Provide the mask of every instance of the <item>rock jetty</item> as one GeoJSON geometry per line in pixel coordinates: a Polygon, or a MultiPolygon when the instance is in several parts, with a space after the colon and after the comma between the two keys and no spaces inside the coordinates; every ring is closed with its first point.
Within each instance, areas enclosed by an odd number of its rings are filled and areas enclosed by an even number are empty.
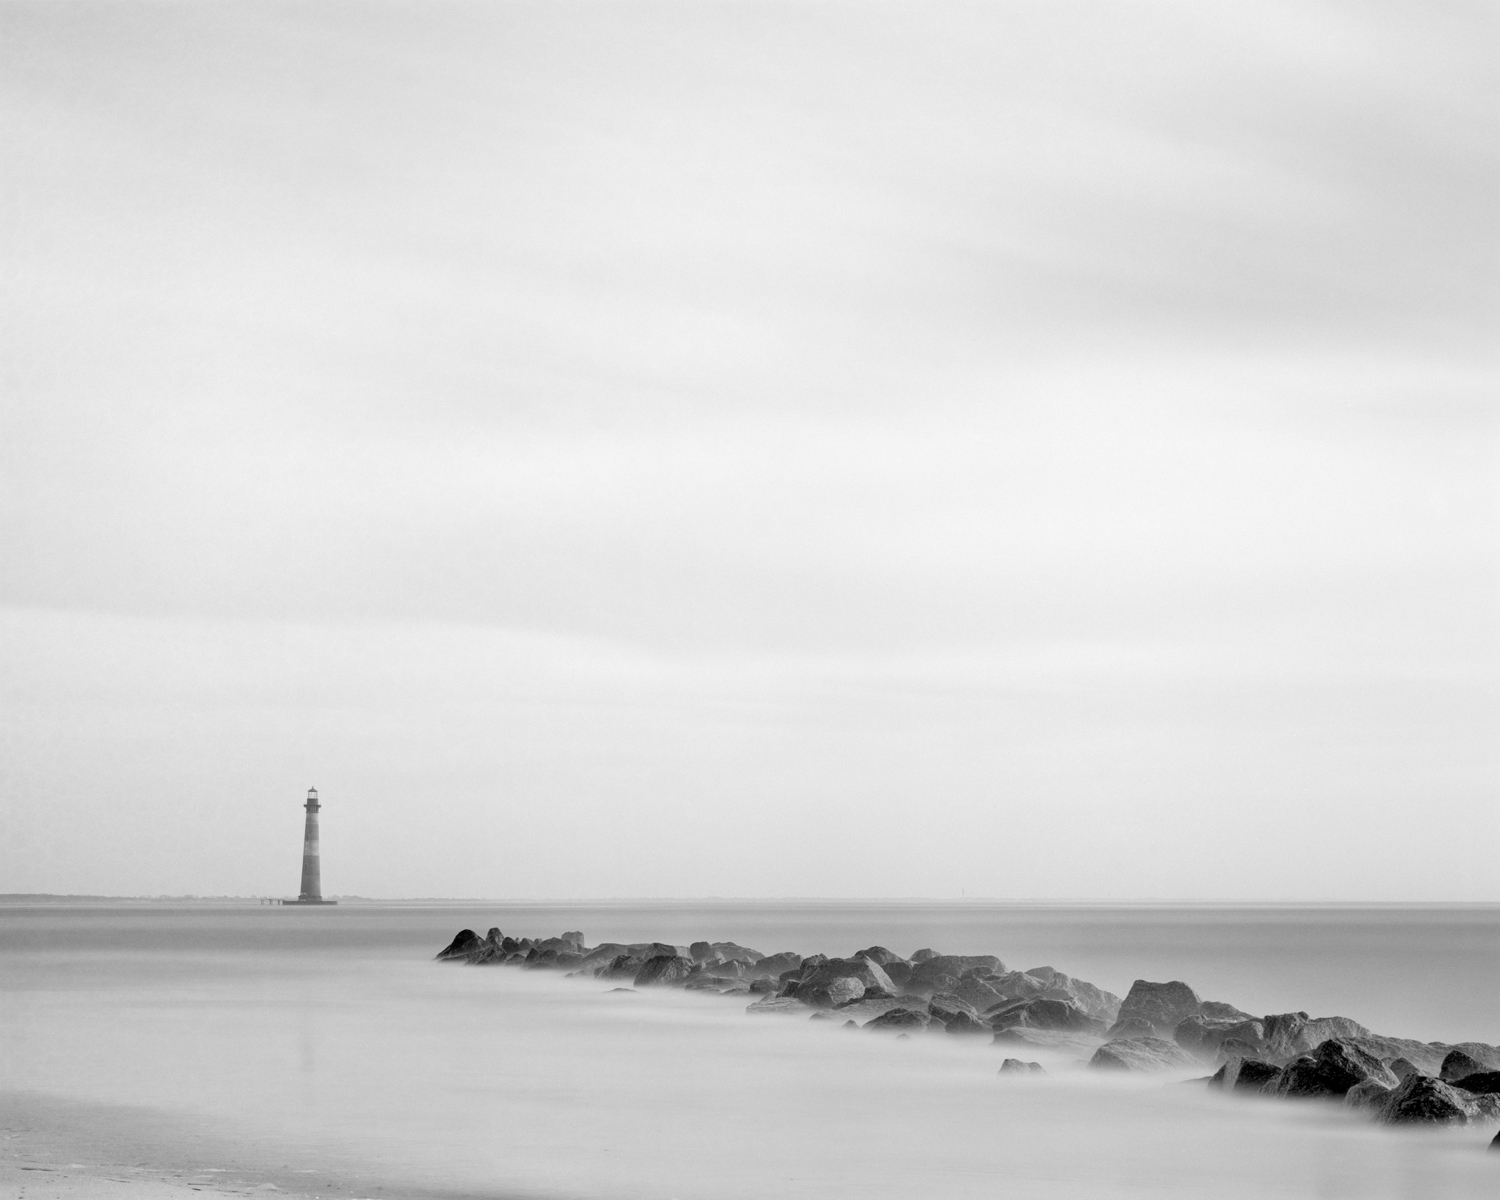
{"type": "MultiPolygon", "coordinates": [[[[852,1028],[899,1037],[926,1034],[965,1036],[1004,1048],[1060,1053],[1095,1071],[1175,1073],[1180,1078],[1215,1067],[1206,1084],[1226,1092],[1339,1103],[1386,1125],[1493,1125],[1500,1122],[1500,1047],[1481,1043],[1430,1043],[1379,1035],[1346,1016],[1310,1017],[1305,1011],[1255,1016],[1227,1003],[1203,999],[1185,982],[1136,980],[1124,999],[1047,966],[1014,971],[992,955],[947,955],[925,948],[906,958],[878,945],[841,957],[783,951],[768,954],[731,942],[586,944],[581,931],[541,939],[508,936],[493,927],[483,936],[465,928],[435,957],[440,961],[546,970],[619,983],[614,992],[661,985],[747,998],[751,1015],[798,1014],[852,1028]]],[[[999,1069],[1005,1075],[1046,1074],[1037,1062],[1007,1056],[999,1069]]],[[[1500,1133],[1490,1148],[1500,1152],[1500,1133]]]]}

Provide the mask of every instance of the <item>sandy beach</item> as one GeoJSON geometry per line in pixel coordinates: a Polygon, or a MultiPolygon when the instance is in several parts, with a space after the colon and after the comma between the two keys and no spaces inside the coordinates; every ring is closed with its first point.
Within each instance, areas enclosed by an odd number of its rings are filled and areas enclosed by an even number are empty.
{"type": "Polygon", "coordinates": [[[391,1189],[363,1178],[352,1178],[295,1161],[273,1162],[268,1147],[241,1145],[187,1126],[153,1110],[80,1103],[36,1093],[0,1092],[0,1195],[17,1200],[182,1200],[224,1197],[285,1197],[289,1200],[423,1200],[452,1193],[414,1192],[407,1188],[391,1189]]]}

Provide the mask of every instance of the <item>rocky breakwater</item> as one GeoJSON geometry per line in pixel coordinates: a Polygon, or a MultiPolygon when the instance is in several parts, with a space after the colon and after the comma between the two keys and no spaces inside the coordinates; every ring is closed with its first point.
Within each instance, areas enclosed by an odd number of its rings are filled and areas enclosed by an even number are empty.
{"type": "MultiPolygon", "coordinates": [[[[436,956],[441,961],[552,970],[639,987],[661,986],[747,997],[751,1015],[799,1014],[842,1026],[897,1036],[951,1035],[1059,1056],[1100,1072],[1158,1072],[1183,1078],[1196,1073],[1215,1089],[1295,1100],[1336,1102],[1387,1124],[1500,1124],[1500,1047],[1474,1042],[1451,1045],[1377,1035],[1348,1017],[1310,1017],[1305,1011],[1254,1016],[1226,1002],[1202,1000],[1186,982],[1136,980],[1124,999],[1048,966],[1014,971],[993,955],[947,955],[925,948],[905,958],[878,944],[842,957],[784,951],[768,954],[731,942],[585,944],[581,931],[541,939],[506,936],[496,927],[483,936],[465,928],[436,956]]],[[[1007,1056],[1001,1074],[1040,1074],[1041,1066],[1007,1056]]]]}

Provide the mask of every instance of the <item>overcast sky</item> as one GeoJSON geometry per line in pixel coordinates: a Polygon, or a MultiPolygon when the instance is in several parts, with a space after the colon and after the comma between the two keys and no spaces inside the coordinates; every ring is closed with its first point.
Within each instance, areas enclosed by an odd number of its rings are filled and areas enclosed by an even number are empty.
{"type": "Polygon", "coordinates": [[[1497,595],[1497,21],[1493,3],[803,2],[20,4],[0,4],[4,249],[0,397],[0,653],[4,653],[0,892],[295,894],[305,788],[323,792],[324,891],[382,896],[929,896],[1500,900],[1497,595]]]}

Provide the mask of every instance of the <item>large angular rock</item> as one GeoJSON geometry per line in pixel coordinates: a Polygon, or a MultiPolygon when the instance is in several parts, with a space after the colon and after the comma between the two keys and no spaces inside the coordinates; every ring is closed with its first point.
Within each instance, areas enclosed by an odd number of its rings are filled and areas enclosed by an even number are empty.
{"type": "Polygon", "coordinates": [[[1306,1012],[1267,1015],[1262,1019],[1264,1038],[1261,1056],[1270,1061],[1285,1063],[1310,1052],[1323,1042],[1332,1038],[1352,1039],[1371,1036],[1369,1029],[1345,1017],[1309,1018],[1306,1012]]]}
{"type": "Polygon", "coordinates": [[[1037,1075],[1045,1075],[1047,1071],[1037,1062],[1027,1062],[1014,1058],[1007,1058],[1001,1063],[998,1074],[1037,1075]]]}
{"type": "Polygon", "coordinates": [[[1197,1061],[1174,1043],[1156,1037],[1145,1037],[1107,1042],[1098,1048],[1088,1063],[1089,1068],[1138,1072],[1178,1071],[1197,1067],[1197,1061]]]}
{"type": "Polygon", "coordinates": [[[1281,1074],[1281,1067],[1256,1059],[1232,1055],[1209,1080],[1210,1086],[1233,1091],[1260,1092],[1281,1074]]]}
{"type": "Polygon", "coordinates": [[[866,1023],[863,1028],[883,1031],[902,1032],[926,1028],[932,1021],[930,1014],[924,1011],[898,1007],[890,1010],[866,1023]]]}
{"type": "Polygon", "coordinates": [[[1417,1074],[1409,1076],[1395,1087],[1378,1110],[1378,1119],[1387,1124],[1467,1124],[1476,1114],[1475,1106],[1449,1084],[1429,1076],[1417,1074]]]}
{"type": "Polygon", "coordinates": [[[1289,1097],[1342,1097],[1356,1084],[1366,1079],[1373,1079],[1388,1088],[1395,1088],[1400,1082],[1387,1065],[1346,1038],[1331,1038],[1320,1044],[1311,1054],[1300,1057],[1286,1067],[1272,1089],[1274,1094],[1289,1097]]]}
{"type": "Polygon", "coordinates": [[[765,956],[759,951],[752,948],[745,947],[731,941],[723,941],[710,944],[712,952],[727,962],[738,962],[748,966],[763,960],[765,956]]]}
{"type": "Polygon", "coordinates": [[[1202,1002],[1190,986],[1180,981],[1161,983],[1137,979],[1119,1009],[1115,1026],[1110,1029],[1110,1037],[1138,1028],[1143,1024],[1150,1026],[1156,1035],[1163,1038],[1171,1038],[1179,1024],[1188,1018],[1199,1015],[1202,1002]]]}
{"type": "Polygon", "coordinates": [[[990,1027],[978,1017],[966,1012],[960,1011],[952,1015],[945,1023],[945,1031],[950,1034],[987,1035],[991,1033],[990,1027]]]}
{"type": "Polygon", "coordinates": [[[1500,1094],[1500,1071],[1482,1071],[1464,1077],[1454,1082],[1455,1087],[1475,1095],[1489,1095],[1500,1094]]]}
{"type": "Polygon", "coordinates": [[[786,1014],[807,1015],[807,1008],[795,999],[789,999],[768,997],[749,1004],[746,1009],[747,1014],[756,1015],[775,1015],[786,1014]]]}
{"type": "Polygon", "coordinates": [[[1119,997],[1090,983],[1067,975],[1050,967],[1043,966],[1028,969],[1024,974],[1045,984],[1048,989],[1043,994],[1049,998],[1067,999],[1090,1016],[1111,1024],[1117,1019],[1122,1002],[1119,997]]]}
{"type": "Polygon", "coordinates": [[[864,958],[877,963],[883,967],[890,963],[906,961],[898,955],[884,947],[876,945],[863,950],[857,951],[852,957],[864,958]]]}
{"type": "Polygon", "coordinates": [[[675,955],[658,955],[649,959],[644,963],[635,977],[634,984],[637,988],[650,985],[665,985],[683,982],[692,972],[694,964],[691,958],[675,955]]]}
{"type": "Polygon", "coordinates": [[[452,941],[435,956],[436,960],[441,961],[452,960],[462,961],[472,952],[476,951],[481,944],[481,940],[473,929],[462,929],[455,936],[452,941]]]}
{"type": "Polygon", "coordinates": [[[992,1029],[999,1031],[1016,1027],[1062,1030],[1101,1035],[1105,1032],[1105,1022],[1089,1015],[1068,1001],[1043,997],[1030,998],[1005,1002],[986,1011],[985,1015],[992,1029]]]}
{"type": "Polygon", "coordinates": [[[882,964],[882,968],[891,980],[893,986],[898,992],[904,991],[913,969],[912,963],[898,959],[893,961],[882,964]]]}
{"type": "Polygon", "coordinates": [[[817,1007],[830,1008],[860,997],[869,991],[891,996],[895,989],[879,964],[863,958],[828,959],[809,968],[805,964],[800,978],[783,990],[784,995],[793,996],[801,1002],[817,1007]],[[848,984],[836,984],[836,980],[853,980],[860,986],[856,989],[848,984]]]}
{"type": "Polygon", "coordinates": [[[831,1009],[854,1003],[865,995],[865,985],[857,978],[850,976],[841,976],[799,987],[796,998],[802,1003],[814,1007],[831,1009]]]}
{"type": "Polygon", "coordinates": [[[754,977],[770,976],[779,977],[783,972],[800,970],[803,965],[803,957],[792,952],[777,952],[779,953],[763,957],[750,966],[750,974],[754,977]]]}
{"type": "Polygon", "coordinates": [[[1357,1110],[1371,1110],[1378,1114],[1382,1111],[1394,1089],[1383,1082],[1372,1078],[1367,1078],[1352,1086],[1346,1093],[1344,1099],[1345,1106],[1357,1110]]]}
{"type": "Polygon", "coordinates": [[[911,955],[909,961],[915,965],[940,956],[937,951],[929,948],[925,948],[918,950],[911,955]]]}
{"type": "Polygon", "coordinates": [[[955,992],[964,974],[975,967],[987,967],[997,975],[1003,973],[1004,967],[1000,960],[993,956],[935,955],[920,962],[914,961],[913,969],[904,986],[905,990],[915,993],[955,992]]]}
{"type": "Polygon", "coordinates": [[[1446,1054],[1440,1066],[1438,1078],[1445,1082],[1452,1083],[1466,1076],[1477,1074],[1484,1069],[1484,1064],[1463,1050],[1453,1049],[1446,1054]]]}
{"type": "Polygon", "coordinates": [[[1207,1062],[1217,1062],[1221,1045],[1227,1040],[1234,1040],[1237,1045],[1256,1046],[1264,1041],[1264,1028],[1262,1022],[1252,1019],[1245,1020],[1220,1018],[1198,1015],[1183,1020],[1174,1030],[1173,1039],[1179,1046],[1207,1062]]]}

